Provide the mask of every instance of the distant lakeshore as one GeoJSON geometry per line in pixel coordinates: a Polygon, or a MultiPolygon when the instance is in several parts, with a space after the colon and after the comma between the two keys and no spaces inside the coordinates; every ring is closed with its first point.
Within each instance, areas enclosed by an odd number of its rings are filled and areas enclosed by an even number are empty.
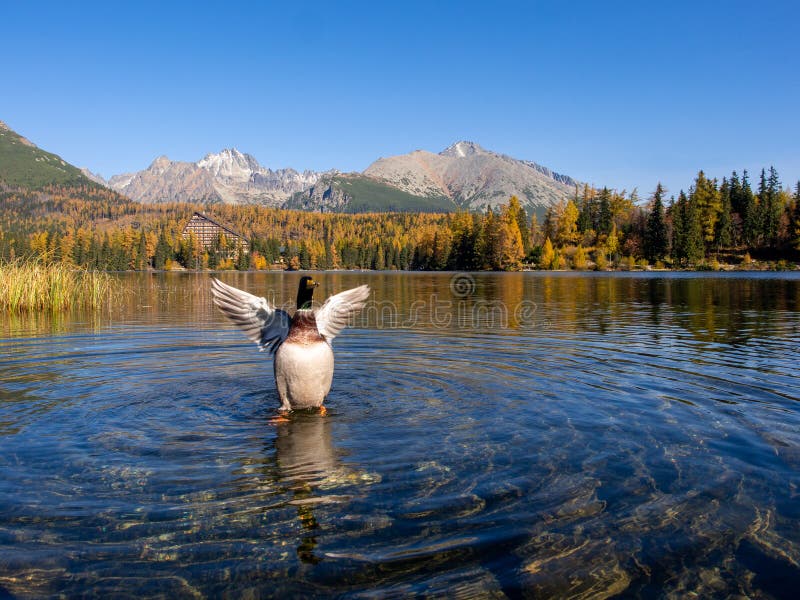
{"type": "Polygon", "coordinates": [[[287,270],[516,271],[526,270],[575,271],[688,270],[707,271],[752,270],[795,270],[800,262],[800,182],[792,193],[781,185],[775,169],[763,170],[755,193],[745,172],[741,177],[735,172],[719,181],[699,172],[689,190],[667,200],[660,183],[646,203],[635,194],[588,187],[576,188],[573,199],[548,206],[543,215],[528,212],[517,197],[479,212],[425,213],[421,212],[326,213],[245,205],[168,203],[142,205],[98,185],[52,185],[36,190],[0,185],[0,262],[14,262],[19,257],[98,271],[197,270],[287,270]]]}

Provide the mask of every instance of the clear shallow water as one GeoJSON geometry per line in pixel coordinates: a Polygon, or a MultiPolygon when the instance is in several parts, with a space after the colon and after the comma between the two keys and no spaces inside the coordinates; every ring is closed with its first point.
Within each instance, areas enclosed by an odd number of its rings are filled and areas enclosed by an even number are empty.
{"type": "MultiPolygon", "coordinates": [[[[794,274],[775,276],[481,274],[452,280],[453,274],[320,273],[320,297],[367,281],[373,286],[375,303],[335,342],[336,373],[326,416],[297,413],[284,423],[271,423],[278,403],[269,360],[210,308],[206,275],[123,276],[134,290],[108,315],[5,319],[0,334],[0,598],[52,596],[284,597],[306,595],[372,597],[420,595],[470,597],[683,597],[692,592],[706,596],[790,597],[800,582],[800,312],[800,279],[794,274]]],[[[225,281],[284,301],[294,297],[298,274],[225,274],[225,281]]]]}

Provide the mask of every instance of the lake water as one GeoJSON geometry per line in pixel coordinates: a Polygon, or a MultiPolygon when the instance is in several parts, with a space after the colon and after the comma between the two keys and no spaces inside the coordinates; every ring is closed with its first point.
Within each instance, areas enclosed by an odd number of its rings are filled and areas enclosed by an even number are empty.
{"type": "MultiPolygon", "coordinates": [[[[278,423],[271,360],[211,308],[207,274],[121,275],[131,292],[105,315],[4,317],[0,334],[0,598],[56,596],[107,597],[410,597],[667,597],[743,595],[760,598],[793,597],[800,582],[800,278],[795,274],[716,275],[686,274],[465,274],[320,273],[317,298],[367,282],[373,287],[373,304],[335,341],[336,369],[327,414],[297,413],[278,423]]],[[[295,297],[298,273],[222,274],[224,281],[282,303],[295,297]]]]}

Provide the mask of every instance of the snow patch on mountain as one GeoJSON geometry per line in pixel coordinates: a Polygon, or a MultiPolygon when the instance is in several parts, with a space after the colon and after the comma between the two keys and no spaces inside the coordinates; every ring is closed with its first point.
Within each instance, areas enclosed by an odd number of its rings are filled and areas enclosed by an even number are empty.
{"type": "Polygon", "coordinates": [[[261,204],[271,206],[280,206],[294,193],[305,190],[315,184],[321,174],[311,171],[299,172],[293,169],[272,170],[261,166],[255,158],[234,148],[229,148],[217,153],[209,153],[195,163],[172,161],[164,156],[156,158],[148,168],[137,173],[114,176],[108,181],[111,187],[135,200],[146,202],[209,201],[236,204],[261,204]]]}
{"type": "MultiPolygon", "coordinates": [[[[475,142],[460,140],[438,153],[421,150],[376,160],[358,177],[363,176],[416,197],[440,201],[446,198],[460,208],[479,211],[505,203],[513,194],[530,210],[538,210],[570,198],[579,182],[531,161],[521,160],[485,149],[475,142]]],[[[147,169],[137,173],[116,175],[109,180],[109,186],[135,200],[146,202],[198,201],[283,206],[297,193],[304,193],[304,208],[321,210],[333,208],[325,195],[331,186],[324,183],[339,172],[299,171],[289,168],[275,170],[261,166],[254,157],[235,148],[228,148],[216,153],[209,153],[195,163],[172,161],[165,156],[157,157],[147,169]]],[[[357,187],[362,195],[375,194],[376,187],[364,184],[357,187]]],[[[361,201],[371,198],[357,198],[361,201]]]]}

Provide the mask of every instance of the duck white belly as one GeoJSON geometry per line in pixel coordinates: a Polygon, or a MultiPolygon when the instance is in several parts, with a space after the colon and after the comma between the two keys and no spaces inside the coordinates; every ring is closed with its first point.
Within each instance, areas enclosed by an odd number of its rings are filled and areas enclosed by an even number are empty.
{"type": "Polygon", "coordinates": [[[298,409],[321,406],[330,389],[334,368],[333,352],[329,344],[322,340],[305,343],[287,339],[278,349],[274,357],[274,373],[282,410],[298,409]]]}

